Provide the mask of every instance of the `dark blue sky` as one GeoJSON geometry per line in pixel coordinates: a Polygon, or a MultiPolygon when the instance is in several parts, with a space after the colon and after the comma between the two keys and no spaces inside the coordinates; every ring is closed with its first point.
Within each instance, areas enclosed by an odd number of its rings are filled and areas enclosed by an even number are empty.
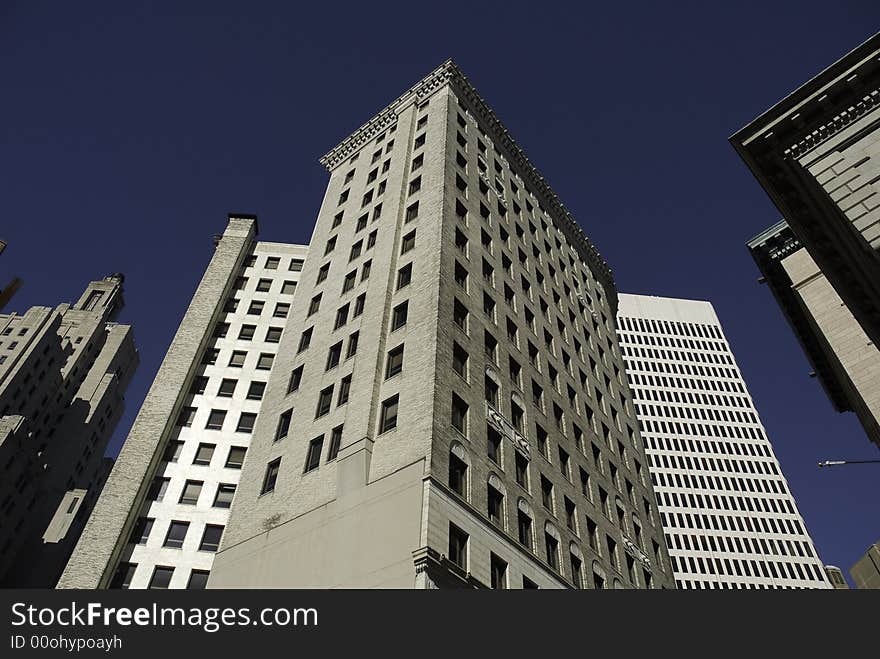
{"type": "Polygon", "coordinates": [[[11,244],[0,261],[0,279],[17,274],[26,281],[11,308],[74,300],[88,280],[121,270],[126,274],[127,306],[120,319],[134,325],[142,360],[114,446],[124,438],[211,253],[211,236],[223,230],[227,211],[257,212],[264,240],[307,243],[328,177],[316,159],[448,56],[457,61],[552,185],[612,266],[621,291],[711,300],[714,304],[822,559],[847,569],[880,535],[880,464],[818,470],[818,459],[877,457],[853,416],[834,413],[768,290],[756,283],[758,273],[743,242],[779,219],[773,206],[726,141],[729,135],[880,28],[880,2],[796,2],[666,3],[297,3],[79,3],[5,2],[0,5],[0,236],[11,244]]]}

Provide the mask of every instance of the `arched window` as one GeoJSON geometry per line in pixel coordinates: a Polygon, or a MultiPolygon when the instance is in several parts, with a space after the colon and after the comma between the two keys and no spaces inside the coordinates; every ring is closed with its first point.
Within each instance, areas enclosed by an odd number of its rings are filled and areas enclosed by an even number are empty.
{"type": "Polygon", "coordinates": [[[517,503],[518,539],[521,545],[534,552],[533,529],[533,516],[530,505],[521,497],[517,503]]]}
{"type": "Polygon", "coordinates": [[[506,521],[505,506],[506,490],[502,481],[496,474],[492,473],[489,477],[487,485],[487,513],[490,520],[502,529],[506,529],[506,521]]]}
{"type": "Polygon", "coordinates": [[[470,461],[467,451],[461,443],[456,441],[450,445],[449,466],[449,486],[454,492],[465,499],[468,499],[468,474],[470,461]]]}

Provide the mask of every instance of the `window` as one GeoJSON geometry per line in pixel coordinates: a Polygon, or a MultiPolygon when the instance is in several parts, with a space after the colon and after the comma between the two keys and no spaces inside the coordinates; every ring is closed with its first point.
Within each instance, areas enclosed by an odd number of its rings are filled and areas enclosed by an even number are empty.
{"type": "Polygon", "coordinates": [[[129,542],[141,545],[145,545],[147,542],[155,520],[153,518],[141,517],[135,523],[131,534],[129,538],[129,542]]]}
{"type": "Polygon", "coordinates": [[[518,452],[515,455],[515,474],[516,482],[522,487],[527,490],[529,489],[528,476],[528,460],[518,452]]]}
{"type": "Polygon", "coordinates": [[[412,263],[409,263],[398,270],[397,279],[397,291],[407,286],[411,283],[412,275],[412,263]]]}
{"type": "MultiPolygon", "coordinates": [[[[419,203],[418,201],[409,206],[406,210],[405,215],[405,222],[410,222],[418,217],[419,203]]],[[[411,195],[414,191],[411,183],[410,188],[410,193],[411,195]]],[[[420,183],[420,178],[415,180],[420,183]]]]}
{"type": "Polygon", "coordinates": [[[352,376],[350,374],[341,379],[337,402],[337,406],[342,405],[348,402],[349,398],[352,376]]]}
{"type": "Polygon", "coordinates": [[[357,352],[359,332],[354,332],[349,336],[349,340],[347,349],[346,354],[346,359],[353,357],[357,352]]]}
{"type": "Polygon", "coordinates": [[[187,480],[184,487],[179,500],[179,504],[190,505],[196,505],[202,489],[203,483],[202,481],[187,480]]]}
{"type": "Polygon", "coordinates": [[[171,521],[163,546],[173,548],[182,548],[189,526],[189,522],[181,521],[171,521]]]}
{"type": "MultiPolygon", "coordinates": [[[[366,249],[368,250],[375,246],[377,237],[378,230],[373,230],[368,236],[366,244],[366,249]]],[[[378,204],[374,210],[373,218],[374,220],[378,219],[382,204],[378,204]]]]}
{"type": "Polygon", "coordinates": [[[405,325],[407,321],[408,311],[408,300],[394,307],[392,315],[391,331],[394,331],[405,325]]]}
{"type": "Polygon", "coordinates": [[[457,342],[453,342],[453,358],[452,363],[454,372],[467,381],[468,375],[468,363],[469,355],[457,342]]]}
{"type": "Polygon", "coordinates": [[[404,254],[410,251],[415,247],[416,232],[414,229],[413,231],[405,235],[402,240],[401,250],[401,254],[404,254]]]}
{"type": "Polygon", "coordinates": [[[545,543],[547,562],[551,568],[558,571],[559,567],[558,548],[558,541],[550,533],[545,531],[545,543]]]}
{"type": "Polygon", "coordinates": [[[191,385],[190,392],[191,394],[196,395],[204,394],[209,380],[208,376],[197,376],[193,381],[191,385]]]}
{"type": "Polygon", "coordinates": [[[228,484],[220,483],[218,486],[213,505],[216,508],[230,508],[237,487],[233,484],[228,484]]]}
{"type": "Polygon", "coordinates": [[[274,491],[279,471],[281,461],[280,457],[268,463],[264,477],[263,483],[261,489],[261,494],[265,494],[274,491]]]}
{"type": "Polygon", "coordinates": [[[255,301],[257,300],[251,302],[247,313],[250,315],[261,315],[265,304],[264,301],[255,301]]]}
{"type": "Polygon", "coordinates": [[[454,300],[453,313],[453,320],[460,328],[467,332],[467,326],[468,312],[466,307],[457,298],[454,300]]]}
{"type": "Polygon", "coordinates": [[[532,537],[532,518],[522,510],[518,510],[518,540],[522,545],[531,550],[533,546],[532,537]]]}
{"type": "Polygon", "coordinates": [[[256,288],[256,292],[269,292],[271,288],[272,280],[262,278],[258,280],[256,288]]]}
{"type": "Polygon", "coordinates": [[[316,419],[321,417],[330,412],[334,387],[332,385],[320,391],[315,417],[316,419]]]}
{"type": "Polygon", "coordinates": [[[323,434],[310,442],[308,447],[304,469],[304,474],[315,469],[319,466],[324,437],[323,434]]]}
{"type": "Polygon", "coordinates": [[[449,459],[449,486],[455,493],[467,499],[467,477],[468,465],[464,461],[454,454],[450,452],[449,459]]]}
{"type": "Polygon", "coordinates": [[[218,397],[232,397],[236,388],[238,380],[225,378],[221,382],[217,394],[218,397]]]}
{"type": "Polygon", "coordinates": [[[491,405],[496,408],[498,407],[499,395],[499,385],[487,375],[484,378],[485,400],[491,405]]]}
{"type": "Polygon", "coordinates": [[[402,344],[388,352],[386,364],[386,368],[385,379],[388,379],[398,374],[402,371],[404,349],[404,345],[402,344]]]}
{"type": "Polygon", "coordinates": [[[570,560],[571,580],[575,588],[580,589],[583,587],[582,568],[581,570],[582,562],[574,553],[570,553],[570,560]]]}
{"type": "Polygon", "coordinates": [[[223,526],[208,524],[205,527],[198,551],[216,552],[219,547],[224,528],[223,526]]]}
{"type": "Polygon", "coordinates": [[[193,464],[206,466],[210,464],[216,446],[215,444],[201,443],[200,442],[193,460],[193,464]]]}
{"type": "Polygon", "coordinates": [[[357,271],[352,271],[346,275],[343,283],[342,292],[344,294],[351,290],[356,286],[357,271]]]}
{"type": "Polygon", "coordinates": [[[187,589],[191,589],[195,590],[202,589],[206,589],[208,580],[210,573],[209,571],[201,570],[195,570],[195,569],[190,572],[190,576],[187,585],[187,589]]]}
{"type": "Polygon", "coordinates": [[[371,271],[372,264],[372,260],[368,260],[363,263],[361,274],[361,281],[365,281],[369,278],[371,271]]]}
{"type": "Polygon", "coordinates": [[[317,276],[316,285],[322,283],[327,277],[329,273],[330,263],[326,263],[320,268],[317,276]]]}
{"type": "Polygon", "coordinates": [[[305,350],[309,347],[313,331],[313,328],[308,328],[302,332],[300,340],[298,347],[298,352],[301,352],[305,350]]]}
{"type": "Polygon", "coordinates": [[[282,335],[282,328],[278,327],[269,327],[265,337],[265,341],[269,343],[279,343],[282,335]]]}
{"type": "Polygon", "coordinates": [[[487,487],[487,498],[488,518],[494,523],[499,526],[504,526],[503,515],[503,505],[504,495],[490,484],[487,487]]]}
{"type": "Polygon", "coordinates": [[[258,381],[254,381],[250,383],[246,396],[247,400],[262,400],[265,390],[266,386],[265,382],[258,381]]]}
{"type": "Polygon", "coordinates": [[[301,259],[292,259],[289,266],[289,271],[301,271],[303,266],[304,261],[301,259]]]}
{"type": "Polygon", "coordinates": [[[467,570],[467,555],[468,535],[454,524],[450,523],[449,528],[449,560],[463,570],[467,570]]]}
{"type": "Polygon", "coordinates": [[[334,428],[331,433],[330,444],[328,448],[327,461],[330,461],[336,459],[341,445],[343,426],[341,425],[334,428]]]}
{"type": "Polygon", "coordinates": [[[564,502],[565,516],[566,524],[569,530],[573,531],[577,536],[577,530],[576,526],[577,522],[577,517],[576,506],[569,498],[564,496],[563,498],[564,502]]]}
{"type": "Polygon", "coordinates": [[[533,581],[525,576],[522,576],[522,589],[539,589],[539,586],[533,581]]]}
{"type": "Polygon", "coordinates": [[[275,441],[282,439],[288,435],[292,418],[293,409],[291,408],[282,413],[279,418],[278,424],[276,428],[275,441]]]}
{"type": "Polygon", "coordinates": [[[258,359],[257,363],[256,368],[260,370],[271,370],[273,363],[274,359],[274,355],[270,353],[261,353],[258,359]]]}
{"type": "Polygon", "coordinates": [[[242,412],[241,414],[236,428],[236,432],[247,433],[252,433],[257,416],[257,413],[242,412]]]}
{"type": "Polygon", "coordinates": [[[171,478],[163,477],[155,477],[150,486],[147,496],[147,500],[158,502],[162,501],[171,478]]]}
{"type": "Polygon", "coordinates": [[[348,319],[349,308],[349,304],[346,304],[337,310],[337,312],[334,323],[334,331],[342,327],[347,323],[348,319]]]}
{"type": "Polygon", "coordinates": [[[219,356],[220,350],[216,348],[211,348],[206,350],[204,354],[202,359],[202,363],[206,365],[211,365],[216,364],[217,360],[219,356]]]}
{"type": "Polygon", "coordinates": [[[507,563],[493,553],[490,553],[490,560],[491,587],[494,589],[507,589],[507,563]]]}
{"type": "Polygon", "coordinates": [[[541,475],[541,489],[542,503],[545,508],[553,513],[554,508],[553,503],[553,484],[545,476],[541,475]]]}
{"type": "Polygon", "coordinates": [[[457,285],[466,291],[467,291],[468,275],[468,270],[457,261],[455,263],[454,276],[454,280],[457,285]]]}
{"type": "Polygon", "coordinates": [[[234,446],[230,448],[225,466],[226,468],[237,469],[241,469],[247,451],[246,447],[240,447],[234,446]]]}
{"type": "Polygon", "coordinates": [[[451,420],[452,426],[462,434],[467,436],[468,408],[467,403],[456,394],[452,393],[451,420]]]}
{"type": "MultiPolygon", "coordinates": [[[[174,567],[159,566],[155,567],[148,586],[149,589],[168,589],[174,571],[174,567]]],[[[129,587],[126,583],[125,588],[129,587]]]]}
{"type": "Polygon", "coordinates": [[[365,306],[366,293],[362,293],[356,298],[353,309],[352,318],[356,318],[362,314],[365,306]]]}
{"type": "Polygon", "coordinates": [[[327,242],[325,246],[325,250],[324,254],[325,256],[331,253],[335,248],[337,239],[336,236],[332,236],[327,242]]]}
{"type": "Polygon", "coordinates": [[[181,427],[191,427],[195,417],[197,409],[193,407],[183,407],[178,416],[177,425],[181,427]]]}
{"type": "Polygon", "coordinates": [[[226,410],[215,410],[211,409],[208,420],[206,424],[206,429],[221,430],[225,419],[226,414],[226,410]]]}
{"type": "Polygon", "coordinates": [[[287,391],[287,395],[299,389],[302,380],[303,368],[303,364],[292,371],[288,384],[287,391]]]}
{"type": "Polygon", "coordinates": [[[322,294],[319,293],[312,298],[309,306],[307,316],[310,316],[316,313],[320,309],[320,305],[322,297],[322,294]]]}
{"type": "Polygon", "coordinates": [[[329,348],[328,355],[325,367],[325,371],[328,371],[338,366],[341,358],[342,350],[342,340],[329,348]]]}
{"type": "Polygon", "coordinates": [[[231,367],[241,368],[244,364],[246,359],[247,353],[244,351],[233,351],[231,355],[230,360],[228,366],[231,367]]]}
{"type": "Polygon", "coordinates": [[[281,290],[281,294],[290,295],[294,294],[297,286],[297,283],[293,281],[284,281],[281,290]]]}
{"type": "Polygon", "coordinates": [[[383,401],[381,408],[379,428],[379,434],[384,433],[397,427],[398,406],[399,396],[395,395],[383,401]]]}
{"type": "Polygon", "coordinates": [[[137,564],[125,562],[120,563],[109,586],[112,589],[128,589],[136,571],[137,564]]]}
{"type": "Polygon", "coordinates": [[[274,270],[277,269],[280,262],[280,257],[267,257],[266,263],[265,265],[266,269],[274,270]]]}

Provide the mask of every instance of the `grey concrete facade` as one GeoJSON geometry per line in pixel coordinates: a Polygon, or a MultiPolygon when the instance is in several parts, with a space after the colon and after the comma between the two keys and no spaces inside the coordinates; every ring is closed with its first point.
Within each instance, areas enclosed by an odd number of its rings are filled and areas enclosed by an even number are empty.
{"type": "Polygon", "coordinates": [[[254,420],[259,416],[264,386],[271,371],[305,255],[306,247],[256,241],[256,217],[230,214],[225,232],[216,239],[214,252],[117,459],[106,486],[59,583],[59,588],[204,588],[236,491],[254,420]]]}
{"type": "Polygon", "coordinates": [[[618,316],[618,332],[660,510],[660,515],[679,589],[727,589],[830,588],[828,577],[811,539],[711,303],[701,301],[621,294],[618,316]]]}
{"type": "Polygon", "coordinates": [[[34,307],[23,314],[0,314],[0,464],[3,470],[0,479],[0,584],[17,587],[51,587],[56,583],[108,474],[105,450],[124,408],[124,393],[139,362],[131,327],[114,322],[122,306],[122,276],[115,275],[90,283],[76,303],[49,307],[34,307]]]}
{"type": "Polygon", "coordinates": [[[616,290],[608,266],[458,67],[449,61],[411,88],[322,159],[330,178],[226,530],[210,576],[209,587],[330,587],[669,588],[674,584],[615,333],[616,290]]]}
{"type": "Polygon", "coordinates": [[[871,545],[862,558],[853,565],[849,570],[857,589],[880,589],[880,542],[871,545]]]}

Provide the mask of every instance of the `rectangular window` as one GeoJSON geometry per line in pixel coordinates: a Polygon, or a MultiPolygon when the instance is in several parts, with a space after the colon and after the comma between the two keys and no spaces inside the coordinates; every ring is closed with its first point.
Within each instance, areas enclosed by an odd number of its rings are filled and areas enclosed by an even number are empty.
{"type": "Polygon", "coordinates": [[[392,314],[391,331],[395,331],[406,324],[408,315],[408,300],[394,307],[392,314]]]}
{"type": "Polygon", "coordinates": [[[410,251],[415,247],[416,232],[414,229],[413,231],[404,236],[402,240],[401,249],[401,254],[404,254],[410,251]]]}
{"type": "Polygon", "coordinates": [[[352,271],[346,275],[343,284],[342,290],[342,294],[344,294],[351,290],[355,287],[357,278],[357,271],[352,271]]]}
{"type": "Polygon", "coordinates": [[[310,304],[308,310],[307,316],[310,316],[314,314],[319,311],[322,297],[322,294],[319,293],[311,299],[310,304]]]}
{"type": "Polygon", "coordinates": [[[198,551],[216,552],[219,548],[224,528],[223,526],[208,524],[205,527],[198,551]]]}
{"type": "Polygon", "coordinates": [[[187,589],[198,590],[207,588],[207,584],[210,572],[205,570],[195,570],[195,569],[190,572],[190,576],[187,585],[187,589]]]}
{"type": "Polygon", "coordinates": [[[263,483],[261,489],[261,494],[265,494],[274,491],[280,467],[281,459],[280,457],[268,463],[264,477],[263,483]]]}
{"type": "Polygon", "coordinates": [[[328,355],[325,367],[325,371],[328,371],[337,366],[340,362],[342,351],[342,340],[329,348],[328,355]]]}
{"type": "Polygon", "coordinates": [[[238,423],[236,428],[236,432],[247,433],[252,433],[255,423],[257,417],[257,413],[241,412],[238,423]]]}
{"type": "Polygon", "coordinates": [[[516,482],[522,487],[527,490],[529,489],[528,476],[528,460],[523,456],[517,452],[515,456],[515,472],[516,482]]]}
{"type": "Polygon", "coordinates": [[[256,368],[260,370],[271,370],[273,364],[274,358],[274,354],[268,353],[261,353],[257,361],[256,368]]]}
{"type": "Polygon", "coordinates": [[[517,510],[518,532],[518,542],[530,550],[532,550],[533,545],[532,540],[532,519],[522,510],[517,510]]]}
{"type": "Polygon", "coordinates": [[[197,505],[203,484],[202,481],[187,480],[184,487],[179,500],[179,504],[190,505],[197,505]]]}
{"type": "Polygon", "coordinates": [[[359,334],[359,332],[354,332],[349,336],[349,340],[347,349],[346,354],[346,359],[353,357],[357,353],[359,334]]]}
{"type": "Polygon", "coordinates": [[[246,400],[262,400],[265,390],[266,382],[254,381],[250,383],[246,396],[246,400]]]}
{"type": "Polygon", "coordinates": [[[284,281],[281,290],[281,294],[290,295],[294,294],[297,286],[297,283],[293,281],[284,281]]]}
{"type": "Polygon", "coordinates": [[[289,271],[301,271],[304,263],[303,259],[292,259],[289,265],[289,271]]]}
{"type": "Polygon", "coordinates": [[[293,409],[291,408],[282,413],[279,418],[275,436],[275,441],[282,439],[288,435],[292,418],[293,409]]]}
{"type": "MultiPolygon", "coordinates": [[[[419,205],[418,201],[409,206],[406,210],[405,217],[405,222],[409,222],[416,219],[418,217],[419,205]]],[[[414,191],[411,183],[410,190],[411,195],[414,191]]],[[[416,180],[420,183],[420,179],[416,180]]]]}
{"type": "Polygon", "coordinates": [[[395,395],[383,401],[381,408],[379,431],[380,434],[396,428],[397,424],[399,395],[395,395]]]}
{"type": "Polygon", "coordinates": [[[182,408],[177,420],[177,425],[181,427],[191,427],[197,411],[197,408],[191,407],[182,408]]]}
{"type": "Polygon", "coordinates": [[[488,517],[493,523],[499,526],[504,526],[503,513],[503,494],[496,489],[491,485],[487,485],[487,497],[488,517]]]}
{"type": "Polygon", "coordinates": [[[118,565],[118,567],[109,586],[112,589],[128,589],[133,578],[137,568],[137,564],[125,562],[118,565]]]}
{"type": "Polygon", "coordinates": [[[258,316],[262,314],[265,303],[264,301],[252,301],[250,305],[247,313],[250,315],[254,315],[258,316]]]}
{"type": "Polygon", "coordinates": [[[468,534],[450,522],[449,529],[449,560],[463,570],[467,570],[468,563],[467,556],[468,534]]]}
{"type": "Polygon", "coordinates": [[[226,468],[237,469],[241,469],[247,451],[246,447],[234,446],[230,448],[225,466],[226,468]]]}
{"type": "Polygon", "coordinates": [[[232,397],[235,391],[238,381],[234,379],[224,378],[221,382],[217,394],[218,397],[232,397]]]}
{"type": "Polygon", "coordinates": [[[452,364],[454,372],[467,381],[468,375],[468,365],[469,355],[457,342],[453,342],[453,357],[452,364]]]}
{"type": "Polygon", "coordinates": [[[209,380],[208,376],[197,376],[193,381],[190,390],[190,394],[197,395],[204,394],[209,380]]]}
{"type": "Polygon", "coordinates": [[[303,368],[305,368],[301,365],[292,371],[288,384],[287,395],[299,389],[302,380],[303,368]]]}
{"type": "Polygon", "coordinates": [[[226,414],[226,410],[217,410],[211,409],[205,428],[215,430],[222,430],[222,429],[226,414]]]}
{"type": "Polygon", "coordinates": [[[404,345],[402,344],[388,352],[386,363],[385,379],[388,379],[398,374],[402,371],[404,349],[404,345]]]}
{"type": "Polygon", "coordinates": [[[304,474],[315,469],[319,466],[324,437],[323,434],[310,442],[308,447],[304,469],[304,474]]]}
{"type": "Polygon", "coordinates": [[[466,463],[454,454],[450,454],[449,459],[449,486],[455,493],[465,498],[467,497],[467,473],[468,467],[466,463]]]}
{"type": "Polygon", "coordinates": [[[144,545],[147,543],[150,534],[155,520],[153,518],[141,517],[135,523],[131,534],[128,541],[135,544],[144,545]]]}
{"type": "Polygon", "coordinates": [[[265,337],[265,341],[269,343],[279,343],[282,335],[282,328],[278,327],[269,327],[265,337]]]}
{"type": "Polygon", "coordinates": [[[397,279],[397,291],[409,285],[411,281],[412,277],[412,263],[409,263],[398,270],[397,279]]]}
{"type": "Polygon", "coordinates": [[[332,385],[320,391],[315,417],[316,419],[321,417],[330,412],[334,387],[332,385]]]}
{"type": "Polygon", "coordinates": [[[151,577],[148,587],[150,589],[168,589],[174,572],[174,567],[156,566],[151,577]]]}
{"type": "Polygon", "coordinates": [[[230,508],[237,487],[233,484],[226,484],[222,483],[218,485],[213,505],[216,508],[230,508]]]}
{"type": "Polygon", "coordinates": [[[337,312],[334,323],[334,331],[342,327],[347,323],[348,319],[349,308],[349,304],[346,304],[337,310],[337,312]]]}
{"type": "Polygon", "coordinates": [[[490,560],[491,586],[494,589],[507,589],[507,563],[493,553],[490,553],[490,560]]]}
{"type": "Polygon", "coordinates": [[[341,445],[343,426],[341,425],[334,428],[331,433],[330,444],[328,448],[327,461],[330,461],[336,459],[341,445]]]}
{"type": "Polygon", "coordinates": [[[313,328],[308,328],[302,332],[300,340],[298,347],[298,352],[302,352],[309,347],[313,331],[313,328]]]}
{"type": "Polygon", "coordinates": [[[172,521],[169,526],[163,545],[165,547],[182,549],[189,526],[189,522],[183,521],[172,521]]]}
{"type": "Polygon", "coordinates": [[[256,288],[256,292],[269,292],[271,288],[272,280],[270,279],[261,278],[258,281],[256,288]]]}
{"type": "Polygon", "coordinates": [[[170,440],[166,446],[165,452],[163,456],[163,459],[168,462],[177,462],[182,448],[184,444],[184,442],[180,440],[170,440]]]}
{"type": "Polygon", "coordinates": [[[467,436],[468,426],[468,404],[456,394],[452,393],[451,420],[452,426],[462,434],[467,436]]]}
{"type": "Polygon", "coordinates": [[[487,425],[487,456],[492,462],[501,465],[502,438],[501,434],[491,427],[487,425]]]}
{"type": "Polygon", "coordinates": [[[341,379],[337,402],[337,406],[347,403],[349,399],[352,375],[350,374],[341,379]]]}
{"type": "Polygon", "coordinates": [[[228,366],[231,367],[239,368],[243,367],[246,359],[247,353],[244,351],[233,351],[231,355],[230,360],[228,366]]]}
{"type": "Polygon", "coordinates": [[[366,293],[363,293],[357,297],[355,301],[352,315],[353,319],[359,316],[364,312],[366,293]]]}
{"type": "Polygon", "coordinates": [[[216,446],[215,444],[201,443],[200,442],[193,460],[193,464],[206,466],[210,464],[216,446]]]}
{"type": "Polygon", "coordinates": [[[545,532],[545,543],[547,562],[552,569],[558,571],[559,567],[558,548],[558,541],[548,533],[545,532]]]}

